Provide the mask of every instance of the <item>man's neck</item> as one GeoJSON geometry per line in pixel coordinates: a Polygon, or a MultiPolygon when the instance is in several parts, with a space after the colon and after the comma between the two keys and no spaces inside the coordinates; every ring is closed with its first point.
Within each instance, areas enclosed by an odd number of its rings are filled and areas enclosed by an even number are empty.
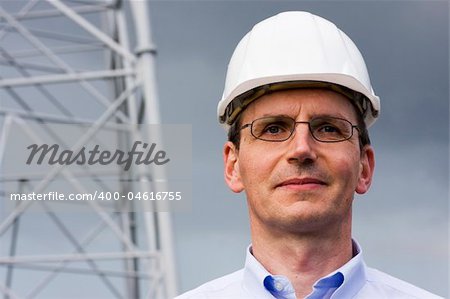
{"type": "Polygon", "coordinates": [[[351,231],[349,229],[324,235],[308,234],[289,234],[277,232],[271,230],[259,229],[256,234],[254,226],[252,229],[252,252],[255,257],[271,274],[277,275],[284,275],[290,280],[296,292],[297,298],[303,298],[311,293],[313,285],[317,280],[339,268],[346,263],[352,258],[352,250],[351,231]]]}

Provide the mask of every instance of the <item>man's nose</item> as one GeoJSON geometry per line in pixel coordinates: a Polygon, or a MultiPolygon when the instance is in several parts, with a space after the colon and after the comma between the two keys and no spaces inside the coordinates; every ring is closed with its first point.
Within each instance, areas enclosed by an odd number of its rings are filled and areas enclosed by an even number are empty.
{"type": "Polygon", "coordinates": [[[310,131],[308,123],[304,122],[297,122],[291,137],[289,146],[288,159],[290,161],[298,163],[302,163],[308,160],[313,161],[317,159],[317,155],[315,149],[317,142],[313,137],[310,131]]]}

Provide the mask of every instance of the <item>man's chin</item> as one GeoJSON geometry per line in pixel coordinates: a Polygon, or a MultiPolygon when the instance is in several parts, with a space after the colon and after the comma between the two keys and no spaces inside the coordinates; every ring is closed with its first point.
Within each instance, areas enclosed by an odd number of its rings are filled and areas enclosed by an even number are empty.
{"type": "Polygon", "coordinates": [[[280,228],[281,229],[293,232],[309,232],[326,228],[326,226],[332,225],[333,219],[340,218],[332,211],[323,210],[323,207],[319,207],[310,201],[304,200],[292,204],[288,207],[286,207],[278,211],[279,215],[273,215],[272,224],[280,228]]]}
{"type": "Polygon", "coordinates": [[[323,190],[313,189],[311,190],[305,190],[301,191],[291,190],[277,190],[277,196],[279,199],[277,202],[281,203],[284,207],[295,208],[297,206],[301,209],[324,201],[324,197],[325,195],[323,190]]]}

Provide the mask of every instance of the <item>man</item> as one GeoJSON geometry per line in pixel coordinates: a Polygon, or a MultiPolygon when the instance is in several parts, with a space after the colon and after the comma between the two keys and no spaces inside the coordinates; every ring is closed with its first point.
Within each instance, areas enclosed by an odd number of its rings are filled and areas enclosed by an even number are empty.
{"type": "Polygon", "coordinates": [[[380,103],[372,88],[364,60],[354,43],[332,23],[320,17],[304,12],[285,12],[260,22],[241,40],[234,52],[229,65],[223,97],[218,106],[219,121],[227,128],[229,140],[224,147],[225,181],[233,192],[246,192],[250,218],[252,244],[248,250],[244,269],[207,283],[177,298],[200,298],[390,298],[440,298],[433,294],[366,266],[358,243],[351,238],[352,208],[354,193],[364,194],[370,187],[374,169],[374,152],[366,129],[373,124],[379,115],[380,103]]]}

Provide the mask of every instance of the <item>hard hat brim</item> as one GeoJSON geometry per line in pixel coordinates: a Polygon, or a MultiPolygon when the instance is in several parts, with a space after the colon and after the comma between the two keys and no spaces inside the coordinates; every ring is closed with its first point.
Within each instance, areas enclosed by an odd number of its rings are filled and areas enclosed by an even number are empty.
{"type": "Polygon", "coordinates": [[[275,77],[273,76],[246,81],[238,86],[225,98],[221,100],[218,109],[219,121],[227,131],[230,126],[241,112],[251,103],[265,94],[283,90],[302,88],[318,88],[329,89],[342,94],[354,102],[363,115],[364,121],[367,127],[370,127],[375,121],[379,114],[380,108],[380,102],[379,97],[374,95],[372,91],[367,90],[359,81],[350,76],[342,74],[297,74],[293,75],[283,75],[275,77]]]}

